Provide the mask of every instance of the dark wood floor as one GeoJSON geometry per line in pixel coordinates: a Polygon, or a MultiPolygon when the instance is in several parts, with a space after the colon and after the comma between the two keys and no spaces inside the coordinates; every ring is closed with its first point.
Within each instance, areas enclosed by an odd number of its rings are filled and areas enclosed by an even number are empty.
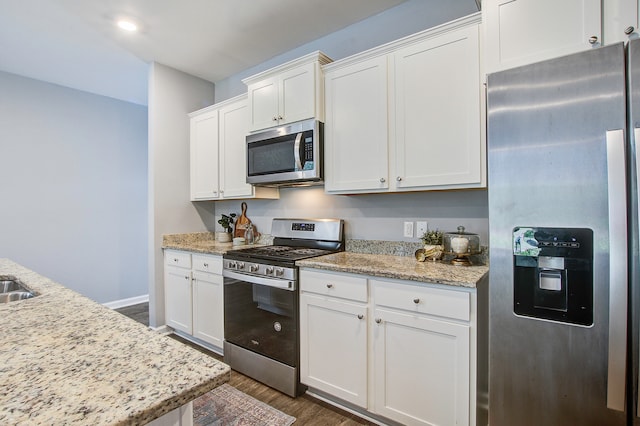
{"type": "MultiPolygon", "coordinates": [[[[307,395],[303,395],[297,398],[292,398],[280,392],[235,371],[232,371],[229,384],[243,392],[287,414],[296,417],[295,425],[326,426],[343,425],[347,426],[360,425],[373,425],[373,424],[350,413],[338,409],[317,399],[307,395]]],[[[117,311],[148,326],[148,304],[144,303],[119,309],[117,311]]],[[[223,357],[177,336],[170,335],[175,339],[180,341],[224,362],[223,357]]]]}

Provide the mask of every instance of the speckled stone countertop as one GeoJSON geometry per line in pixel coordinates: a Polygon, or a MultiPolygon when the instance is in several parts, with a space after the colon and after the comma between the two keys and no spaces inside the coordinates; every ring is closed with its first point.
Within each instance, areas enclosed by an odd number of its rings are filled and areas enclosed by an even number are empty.
{"type": "Polygon", "coordinates": [[[230,367],[196,350],[151,330],[145,326],[126,317],[7,259],[0,259],[0,277],[16,277],[31,290],[40,294],[33,298],[0,304],[1,332],[0,347],[0,425],[134,425],[145,424],[187,403],[229,380],[230,367]]]}
{"type": "MultiPolygon", "coordinates": [[[[486,265],[486,251],[481,255],[473,256],[474,266],[454,266],[445,261],[429,262],[418,262],[414,256],[415,250],[422,247],[422,243],[372,240],[347,240],[345,252],[297,261],[298,266],[350,273],[364,274],[372,276],[473,288],[485,277],[490,268],[486,265]]],[[[220,243],[215,241],[215,234],[210,232],[185,234],[171,234],[163,236],[163,248],[182,250],[203,253],[223,255],[227,250],[252,246],[234,246],[230,243],[220,243]]],[[[272,244],[271,235],[261,236],[259,244],[272,244]]]]}
{"type": "Polygon", "coordinates": [[[343,252],[297,261],[297,266],[341,272],[361,274],[370,276],[448,285],[462,287],[475,288],[488,272],[489,268],[485,265],[469,266],[455,266],[448,263],[437,261],[418,262],[413,256],[402,256],[379,254],[343,252]]]}
{"type": "Polygon", "coordinates": [[[222,243],[215,240],[215,233],[209,232],[196,232],[198,233],[176,234],[169,234],[163,235],[162,249],[170,249],[181,250],[200,253],[218,255],[222,255],[231,250],[246,248],[258,245],[271,244],[272,240],[269,235],[261,235],[257,244],[251,245],[243,245],[235,246],[230,242],[222,243]]]}

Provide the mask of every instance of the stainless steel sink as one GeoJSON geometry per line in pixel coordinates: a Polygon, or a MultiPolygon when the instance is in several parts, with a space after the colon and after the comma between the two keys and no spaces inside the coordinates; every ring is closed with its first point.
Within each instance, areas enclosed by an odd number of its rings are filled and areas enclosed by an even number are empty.
{"type": "Polygon", "coordinates": [[[7,303],[13,301],[27,299],[36,296],[36,294],[30,290],[14,277],[8,276],[0,276],[0,303],[7,303]]]}

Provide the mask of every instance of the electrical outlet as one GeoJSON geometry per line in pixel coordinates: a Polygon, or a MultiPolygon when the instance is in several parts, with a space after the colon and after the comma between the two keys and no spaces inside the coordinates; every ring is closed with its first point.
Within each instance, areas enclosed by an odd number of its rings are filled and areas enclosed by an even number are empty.
{"type": "Polygon", "coordinates": [[[428,224],[427,221],[417,221],[416,224],[416,237],[421,238],[427,230],[428,228],[427,229],[428,224]]]}
{"type": "Polygon", "coordinates": [[[413,222],[404,222],[404,237],[411,238],[413,237],[413,222]]]}

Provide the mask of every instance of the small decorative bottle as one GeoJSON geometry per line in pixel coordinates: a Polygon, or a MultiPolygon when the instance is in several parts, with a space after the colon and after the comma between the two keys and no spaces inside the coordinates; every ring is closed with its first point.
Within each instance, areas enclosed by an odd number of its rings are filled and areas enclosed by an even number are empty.
{"type": "Polygon", "coordinates": [[[255,240],[255,234],[254,232],[252,223],[249,223],[246,228],[245,233],[245,243],[248,244],[254,244],[255,240]]]}

